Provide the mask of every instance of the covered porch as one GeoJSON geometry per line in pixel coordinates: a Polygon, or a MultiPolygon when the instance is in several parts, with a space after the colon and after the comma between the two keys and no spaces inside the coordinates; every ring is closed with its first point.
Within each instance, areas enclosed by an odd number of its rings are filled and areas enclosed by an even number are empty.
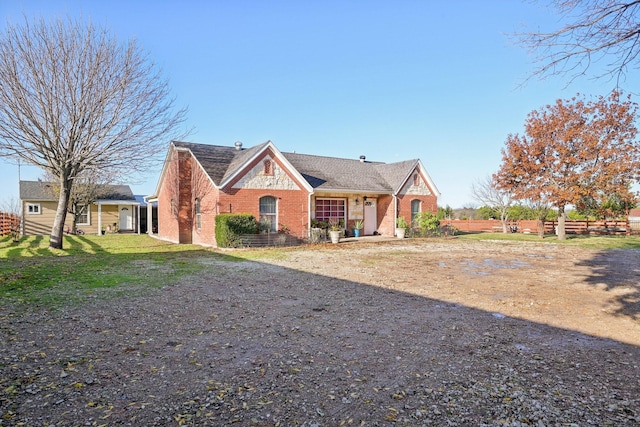
{"type": "Polygon", "coordinates": [[[97,200],[93,203],[97,206],[97,229],[99,235],[110,233],[114,233],[127,232],[140,234],[140,213],[139,215],[140,202],[129,200],[97,200]]]}
{"type": "Polygon", "coordinates": [[[311,228],[325,228],[331,222],[339,222],[342,226],[345,236],[353,236],[356,222],[361,222],[360,236],[393,235],[394,225],[394,213],[392,195],[386,194],[361,192],[357,193],[335,192],[319,192],[311,195],[309,212],[310,216],[309,223],[311,228]]]}

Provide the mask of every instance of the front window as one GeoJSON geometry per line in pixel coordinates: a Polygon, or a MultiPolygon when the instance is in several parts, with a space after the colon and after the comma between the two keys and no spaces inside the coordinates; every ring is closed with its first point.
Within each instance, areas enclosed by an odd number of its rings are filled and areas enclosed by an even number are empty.
{"type": "Polygon", "coordinates": [[[261,226],[264,231],[277,232],[277,202],[275,197],[269,196],[261,197],[259,203],[260,213],[260,222],[261,226]]]}
{"type": "Polygon", "coordinates": [[[411,216],[413,222],[416,218],[421,211],[421,201],[417,199],[416,200],[412,200],[411,205],[411,216]]]}
{"type": "Polygon", "coordinates": [[[90,206],[88,205],[83,205],[85,206],[80,206],[78,207],[79,213],[76,224],[79,225],[90,225],[90,206]]]}
{"type": "Polygon", "coordinates": [[[30,214],[41,214],[40,204],[33,204],[29,203],[28,205],[27,203],[27,213],[30,214]]]}
{"type": "Polygon", "coordinates": [[[329,222],[332,220],[345,220],[345,199],[317,199],[315,207],[315,217],[316,221],[329,222]]]}

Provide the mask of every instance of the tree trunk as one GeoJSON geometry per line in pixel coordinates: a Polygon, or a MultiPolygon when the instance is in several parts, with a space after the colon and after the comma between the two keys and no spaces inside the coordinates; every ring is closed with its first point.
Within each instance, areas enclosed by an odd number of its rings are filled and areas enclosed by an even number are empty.
{"type": "Polygon", "coordinates": [[[538,233],[537,233],[539,238],[543,239],[544,238],[545,228],[545,220],[540,218],[538,220],[538,224],[537,229],[538,233]]]}
{"type": "Polygon", "coordinates": [[[565,217],[564,206],[560,206],[559,208],[558,206],[558,216],[557,235],[558,240],[565,240],[566,236],[565,227],[565,217]]]}
{"type": "Polygon", "coordinates": [[[63,249],[64,226],[67,212],[67,207],[71,191],[71,181],[63,178],[60,178],[60,191],[58,204],[50,238],[49,247],[57,249],[63,249]]]}

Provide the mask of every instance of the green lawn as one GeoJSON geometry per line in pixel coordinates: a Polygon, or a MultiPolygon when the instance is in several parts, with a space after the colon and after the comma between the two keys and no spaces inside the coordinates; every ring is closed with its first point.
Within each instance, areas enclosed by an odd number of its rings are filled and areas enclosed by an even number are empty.
{"type": "Polygon", "coordinates": [[[194,260],[204,257],[224,259],[233,259],[198,246],[170,244],[144,235],[109,235],[105,236],[65,236],[63,251],[48,248],[48,237],[28,237],[15,244],[9,237],[0,237],[0,299],[16,303],[26,303],[33,307],[43,306],[49,308],[76,303],[95,298],[110,298],[125,294],[138,294],[155,288],[174,284],[182,277],[196,272],[205,267],[194,260]]]}
{"type": "MultiPolygon", "coordinates": [[[[0,303],[25,304],[32,308],[54,308],[98,298],[106,299],[124,295],[137,295],[162,286],[171,286],[186,276],[197,273],[205,269],[211,270],[216,267],[210,260],[231,261],[245,259],[275,259],[283,257],[296,248],[258,249],[233,251],[231,255],[193,245],[175,245],[142,235],[107,235],[103,236],[65,236],[64,250],[53,250],[48,247],[48,237],[28,237],[15,244],[10,237],[0,237],[0,303]]],[[[570,236],[563,243],[551,235],[541,239],[534,235],[492,233],[458,234],[457,240],[507,240],[550,243],[601,249],[640,249],[640,237],[570,236]]]]}

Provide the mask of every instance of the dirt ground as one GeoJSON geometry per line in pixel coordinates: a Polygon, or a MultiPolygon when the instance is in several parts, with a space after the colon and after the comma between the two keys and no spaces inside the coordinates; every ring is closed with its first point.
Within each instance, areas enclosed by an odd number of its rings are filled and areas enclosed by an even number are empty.
{"type": "Polygon", "coordinates": [[[214,256],[196,259],[206,267],[205,272],[146,295],[92,303],[53,312],[21,312],[7,304],[0,308],[0,425],[47,426],[174,425],[337,426],[443,426],[569,426],[640,425],[640,251],[599,251],[542,243],[469,242],[438,239],[331,245],[296,248],[260,261],[221,261],[214,256]]]}

